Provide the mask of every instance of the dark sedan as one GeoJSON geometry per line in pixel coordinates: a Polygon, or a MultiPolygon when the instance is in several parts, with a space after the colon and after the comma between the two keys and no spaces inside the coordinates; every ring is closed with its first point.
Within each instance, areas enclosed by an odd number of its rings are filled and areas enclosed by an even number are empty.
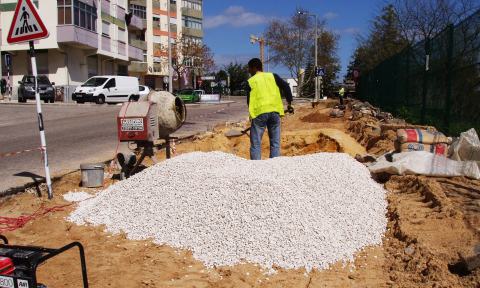
{"type": "MultiPolygon", "coordinates": [[[[25,102],[29,99],[35,99],[35,77],[33,76],[25,75],[22,80],[18,82],[20,85],[18,89],[18,102],[25,102]]],[[[40,75],[37,77],[38,81],[38,90],[40,95],[40,99],[46,103],[51,102],[49,103],[54,103],[55,99],[55,91],[54,87],[55,83],[49,81],[48,77],[44,75],[40,75]]]]}

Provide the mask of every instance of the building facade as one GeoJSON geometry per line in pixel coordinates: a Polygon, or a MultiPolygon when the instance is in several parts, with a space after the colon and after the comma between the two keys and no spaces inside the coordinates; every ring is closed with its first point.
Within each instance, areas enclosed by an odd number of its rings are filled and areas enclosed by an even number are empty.
{"type": "MultiPolygon", "coordinates": [[[[39,0],[33,1],[49,33],[49,37],[35,42],[38,74],[47,75],[51,82],[55,82],[65,100],[70,96],[72,89],[94,75],[128,75],[128,68],[131,61],[145,61],[144,51],[136,45],[132,45],[131,35],[141,34],[144,29],[144,23],[140,18],[129,13],[127,0],[39,0]]],[[[17,82],[21,80],[23,76],[31,73],[30,59],[28,53],[28,43],[9,45],[6,40],[17,0],[0,0],[0,29],[1,38],[0,48],[2,52],[2,76],[5,80],[9,71],[9,85],[13,86],[13,99],[15,99],[17,82]],[[3,56],[6,52],[12,55],[12,66],[7,68],[3,56]]]]}
{"type": "MultiPolygon", "coordinates": [[[[164,79],[168,76],[168,41],[174,44],[179,37],[185,37],[199,43],[203,42],[203,4],[202,0],[130,0],[129,5],[129,9],[133,15],[143,20],[145,27],[145,31],[132,31],[129,36],[130,44],[135,47],[143,50],[145,56],[143,60],[137,60],[131,62],[128,69],[130,75],[139,77],[141,83],[156,89],[166,88],[164,79]],[[170,1],[170,11],[168,11],[168,1],[170,1]]],[[[180,80],[186,83],[185,87],[191,87],[192,76],[189,72],[180,80]]]]}

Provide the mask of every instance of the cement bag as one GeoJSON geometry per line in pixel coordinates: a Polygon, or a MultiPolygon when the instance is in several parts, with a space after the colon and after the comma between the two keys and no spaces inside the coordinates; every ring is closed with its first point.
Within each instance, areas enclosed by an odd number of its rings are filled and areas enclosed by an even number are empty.
{"type": "Polygon", "coordinates": [[[424,151],[439,155],[447,156],[448,154],[448,145],[444,143],[430,144],[417,143],[413,143],[407,142],[409,143],[402,143],[400,146],[400,152],[401,152],[424,151]]]}
{"type": "Polygon", "coordinates": [[[465,132],[461,133],[459,139],[452,144],[451,149],[451,158],[455,160],[470,161],[476,161],[480,168],[480,140],[475,129],[473,128],[465,132]]]}
{"type": "Polygon", "coordinates": [[[452,177],[463,176],[475,179],[480,179],[480,170],[477,164],[473,161],[455,161],[442,156],[423,151],[417,151],[415,152],[407,152],[395,154],[393,156],[393,161],[389,162],[385,156],[380,157],[377,162],[368,168],[373,173],[386,173],[396,175],[421,175],[443,177],[452,177]]]}
{"type": "Polygon", "coordinates": [[[399,142],[402,143],[414,142],[426,144],[432,144],[443,143],[450,144],[452,140],[451,138],[447,137],[443,134],[441,132],[424,130],[422,129],[398,129],[397,132],[397,137],[399,142]]]}

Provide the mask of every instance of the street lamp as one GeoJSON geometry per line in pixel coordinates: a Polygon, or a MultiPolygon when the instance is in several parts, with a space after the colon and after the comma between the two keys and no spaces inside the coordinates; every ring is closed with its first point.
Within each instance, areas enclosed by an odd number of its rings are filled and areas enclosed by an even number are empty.
{"type": "Polygon", "coordinates": [[[314,102],[318,102],[319,98],[318,91],[318,79],[316,73],[316,72],[318,65],[318,18],[316,14],[311,13],[307,11],[297,11],[298,15],[304,15],[310,17],[314,17],[315,19],[315,70],[315,95],[314,102]]]}

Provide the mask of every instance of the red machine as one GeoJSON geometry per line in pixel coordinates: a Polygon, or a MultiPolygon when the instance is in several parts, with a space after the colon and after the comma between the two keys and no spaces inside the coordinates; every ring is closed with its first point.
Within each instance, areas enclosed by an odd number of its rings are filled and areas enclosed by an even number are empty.
{"type": "Polygon", "coordinates": [[[121,177],[128,177],[139,170],[139,166],[148,155],[154,162],[158,162],[155,158],[156,152],[161,149],[166,148],[166,157],[170,159],[170,141],[175,138],[169,135],[181,127],[185,121],[186,117],[186,109],[183,101],[179,98],[165,91],[155,91],[150,93],[145,101],[133,102],[124,103],[117,117],[117,122],[118,138],[120,142],[129,142],[130,149],[135,153],[131,155],[126,155],[122,153],[117,154],[117,158],[118,162],[122,168],[121,177]],[[137,155],[141,156],[137,160],[137,155]]]}
{"type": "Polygon", "coordinates": [[[157,111],[157,104],[149,102],[140,102],[132,103],[130,102],[122,106],[117,118],[118,132],[118,137],[120,142],[128,142],[133,141],[137,142],[146,141],[153,142],[159,138],[159,131],[157,111]]]}

